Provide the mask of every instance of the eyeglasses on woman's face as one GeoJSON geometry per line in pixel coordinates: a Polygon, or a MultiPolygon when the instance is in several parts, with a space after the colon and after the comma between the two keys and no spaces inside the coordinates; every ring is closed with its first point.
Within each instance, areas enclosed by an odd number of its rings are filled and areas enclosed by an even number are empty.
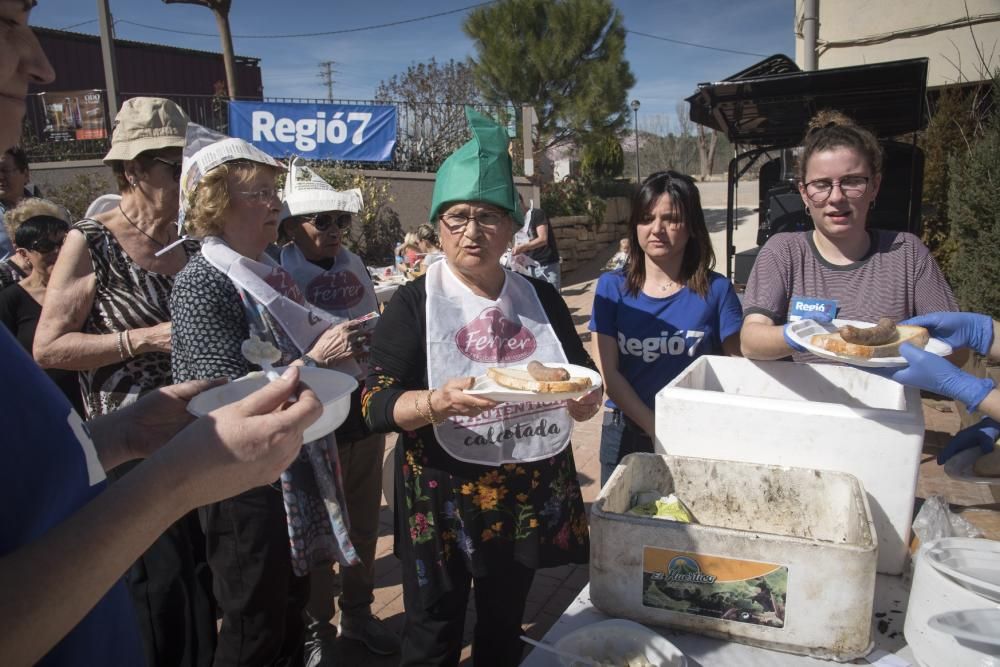
{"type": "Polygon", "coordinates": [[[277,199],[279,199],[279,190],[274,187],[251,191],[237,191],[236,194],[260,204],[268,204],[277,199]]]}
{"type": "Polygon", "coordinates": [[[303,221],[313,226],[316,230],[321,232],[325,231],[331,227],[331,225],[336,225],[338,229],[343,230],[351,226],[352,222],[352,217],[351,213],[342,213],[338,214],[328,213],[320,213],[318,214],[304,217],[303,221]]]}
{"type": "Polygon", "coordinates": [[[182,170],[182,161],[173,161],[158,157],[154,157],[153,160],[166,166],[172,170],[172,176],[173,180],[179,182],[182,170]]]}
{"type": "Polygon", "coordinates": [[[846,176],[838,180],[832,179],[816,179],[805,184],[805,192],[810,201],[817,204],[824,204],[832,194],[835,187],[839,187],[845,197],[855,199],[862,197],[867,191],[870,178],[866,176],[846,176]]]}
{"type": "Polygon", "coordinates": [[[475,221],[479,227],[485,231],[491,232],[496,230],[504,221],[507,217],[507,214],[486,210],[481,210],[474,215],[458,212],[441,214],[440,219],[452,234],[458,234],[463,232],[471,221],[475,221]]]}

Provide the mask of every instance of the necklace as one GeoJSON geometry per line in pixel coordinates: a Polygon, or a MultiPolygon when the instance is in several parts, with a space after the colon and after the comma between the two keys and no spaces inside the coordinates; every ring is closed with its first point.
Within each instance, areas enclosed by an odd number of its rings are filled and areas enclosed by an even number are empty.
{"type": "Polygon", "coordinates": [[[144,236],[162,249],[166,244],[158,240],[139,227],[127,214],[119,202],[118,208],[127,221],[138,231],[144,236]]]}

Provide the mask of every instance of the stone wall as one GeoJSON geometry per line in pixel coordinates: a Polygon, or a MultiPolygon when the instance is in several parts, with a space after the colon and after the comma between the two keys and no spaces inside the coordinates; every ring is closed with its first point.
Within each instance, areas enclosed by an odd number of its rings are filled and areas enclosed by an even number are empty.
{"type": "Polygon", "coordinates": [[[570,273],[598,258],[607,259],[617,251],[619,240],[627,234],[627,222],[630,211],[630,201],[626,198],[611,198],[606,201],[606,208],[603,221],[596,226],[589,216],[570,216],[552,217],[550,220],[562,260],[561,271],[563,275],[570,273]]]}

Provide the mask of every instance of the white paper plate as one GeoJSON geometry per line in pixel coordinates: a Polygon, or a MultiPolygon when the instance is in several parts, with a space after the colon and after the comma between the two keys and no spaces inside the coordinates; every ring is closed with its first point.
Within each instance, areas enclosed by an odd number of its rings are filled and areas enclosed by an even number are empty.
{"type": "MultiPolygon", "coordinates": [[[[302,366],[300,370],[300,380],[309,385],[323,405],[323,412],[317,421],[307,428],[303,437],[303,442],[311,442],[331,433],[345,421],[350,409],[350,396],[358,385],[356,379],[342,372],[322,368],[302,366]]],[[[187,410],[196,416],[200,417],[220,408],[243,399],[266,384],[267,380],[263,373],[255,372],[221,386],[215,387],[198,395],[188,403],[187,410]]],[[[277,373],[281,373],[288,367],[275,367],[277,373]]]]}
{"type": "Polygon", "coordinates": [[[927,548],[926,556],[930,565],[943,574],[954,580],[966,588],[984,597],[984,605],[990,600],[1000,603],[1000,542],[976,538],[945,538],[932,543],[927,548]]]}
{"type": "Polygon", "coordinates": [[[956,480],[986,485],[1000,485],[1000,477],[988,477],[978,476],[973,470],[974,463],[984,455],[977,446],[957,453],[947,460],[944,465],[944,472],[950,477],[956,480]]]}
{"type": "Polygon", "coordinates": [[[947,612],[933,616],[928,621],[928,625],[936,630],[951,635],[957,639],[996,647],[1000,647],[1000,609],[990,608],[947,612]]]}
{"type": "MultiPolygon", "coordinates": [[[[568,634],[556,642],[555,647],[568,652],[589,657],[611,665],[624,665],[627,658],[641,656],[654,667],[685,667],[687,663],[686,657],[679,649],[665,638],[641,624],[623,619],[612,619],[587,625],[568,634]]],[[[566,667],[578,664],[572,660],[560,657],[560,663],[566,667]]]]}
{"type": "MultiPolygon", "coordinates": [[[[836,319],[829,323],[822,323],[807,319],[803,319],[790,324],[787,329],[788,337],[795,341],[808,351],[816,356],[856,366],[867,367],[896,367],[905,366],[909,363],[901,356],[865,359],[837,354],[811,344],[810,339],[812,335],[836,332],[839,327],[849,325],[864,328],[874,327],[875,323],[836,319]]],[[[952,347],[943,341],[931,337],[924,349],[929,352],[942,356],[946,356],[952,353],[952,347]]]]}
{"type": "MultiPolygon", "coordinates": [[[[474,385],[471,389],[463,390],[468,394],[478,396],[499,402],[551,402],[579,398],[602,386],[602,380],[600,374],[588,368],[566,363],[546,363],[546,367],[563,368],[569,371],[571,377],[589,377],[593,386],[583,390],[571,392],[545,393],[511,389],[501,386],[485,375],[477,377],[474,385]]],[[[525,370],[526,364],[509,367],[518,370],[525,370]]]]}

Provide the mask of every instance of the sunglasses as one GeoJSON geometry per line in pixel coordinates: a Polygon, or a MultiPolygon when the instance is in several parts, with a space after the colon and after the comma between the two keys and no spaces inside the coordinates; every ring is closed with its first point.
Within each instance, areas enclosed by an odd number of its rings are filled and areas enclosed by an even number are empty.
{"type": "Polygon", "coordinates": [[[322,213],[314,216],[305,217],[304,221],[310,224],[318,231],[326,231],[331,225],[335,224],[341,230],[348,228],[352,223],[352,215],[349,213],[342,213],[338,215],[334,215],[330,213],[322,213]]]}
{"type": "Polygon", "coordinates": [[[30,249],[41,254],[47,254],[61,248],[65,239],[64,235],[57,240],[45,239],[41,239],[33,243],[30,247],[30,249]]]}
{"type": "Polygon", "coordinates": [[[159,157],[154,157],[153,160],[163,164],[172,169],[172,176],[174,180],[179,182],[182,170],[182,162],[175,162],[159,157]]]}

